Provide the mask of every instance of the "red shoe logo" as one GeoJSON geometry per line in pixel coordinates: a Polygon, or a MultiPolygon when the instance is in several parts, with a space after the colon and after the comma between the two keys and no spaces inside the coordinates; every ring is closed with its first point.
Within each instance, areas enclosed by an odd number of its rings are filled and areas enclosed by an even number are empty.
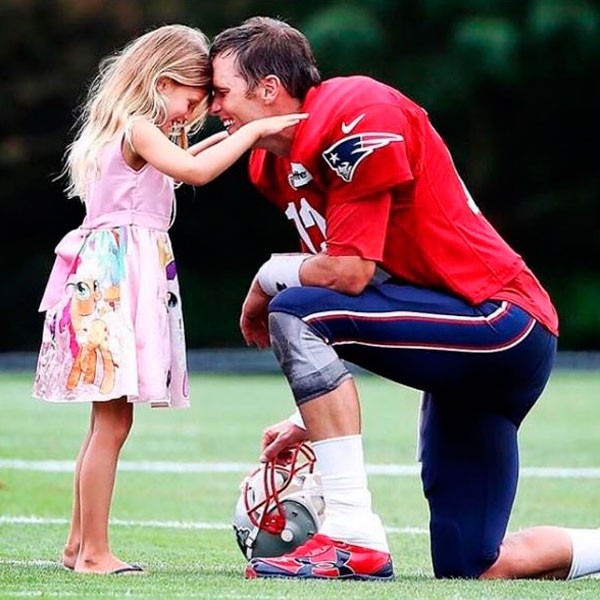
{"type": "Polygon", "coordinates": [[[297,573],[302,576],[306,576],[336,578],[347,576],[354,575],[355,571],[349,566],[351,559],[351,553],[346,551],[330,547],[327,552],[317,557],[312,557],[300,558],[294,559],[301,565],[297,573]],[[327,558],[326,554],[333,554],[332,558],[327,558]]]}

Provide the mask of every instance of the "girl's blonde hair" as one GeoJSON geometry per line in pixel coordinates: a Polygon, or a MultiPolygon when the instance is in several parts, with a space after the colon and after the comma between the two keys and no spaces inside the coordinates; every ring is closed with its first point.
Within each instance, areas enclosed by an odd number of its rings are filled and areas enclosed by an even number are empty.
{"type": "MultiPolygon", "coordinates": [[[[69,197],[79,197],[83,200],[90,177],[98,174],[98,156],[101,149],[120,130],[128,132],[133,119],[146,118],[159,125],[167,118],[165,100],[158,91],[157,84],[160,78],[170,78],[178,84],[208,88],[211,82],[208,38],[198,29],[182,25],[165,25],[144,34],[127,44],[123,49],[101,61],[98,74],[91,84],[75,125],[77,132],[74,140],[67,149],[65,156],[65,166],[62,174],[68,177],[66,192],[69,197]]],[[[204,123],[208,109],[208,97],[198,108],[188,126],[190,133],[197,131],[204,123]]]]}

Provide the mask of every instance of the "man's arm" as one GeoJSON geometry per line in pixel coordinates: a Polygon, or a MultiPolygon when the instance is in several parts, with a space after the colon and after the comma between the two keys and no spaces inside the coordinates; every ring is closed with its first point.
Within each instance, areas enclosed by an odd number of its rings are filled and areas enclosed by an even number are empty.
{"type": "Polygon", "coordinates": [[[280,262],[275,269],[265,270],[265,266],[272,261],[265,263],[253,281],[243,304],[240,325],[243,336],[248,345],[255,345],[261,349],[269,346],[268,323],[268,305],[273,295],[277,293],[279,280],[288,286],[293,279],[292,285],[303,285],[324,287],[352,295],[360,294],[371,280],[376,270],[376,262],[355,256],[347,256],[335,257],[322,253],[314,256],[300,255],[283,255],[284,264],[280,262]]]}
{"type": "Polygon", "coordinates": [[[334,256],[324,253],[313,255],[305,253],[274,254],[260,268],[255,279],[258,286],[267,296],[272,297],[284,289],[290,287],[307,286],[322,287],[352,295],[360,294],[371,281],[377,270],[375,261],[357,256],[334,256]]]}
{"type": "Polygon", "coordinates": [[[300,270],[300,280],[302,285],[324,287],[351,295],[360,294],[370,282],[375,273],[376,265],[374,261],[357,256],[331,256],[325,253],[320,253],[305,260],[302,264],[300,270]]]}

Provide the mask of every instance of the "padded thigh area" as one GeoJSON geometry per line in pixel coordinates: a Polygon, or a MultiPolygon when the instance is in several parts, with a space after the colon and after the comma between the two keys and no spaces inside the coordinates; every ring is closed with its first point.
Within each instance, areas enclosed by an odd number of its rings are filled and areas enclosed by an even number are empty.
{"type": "MultiPolygon", "coordinates": [[[[391,284],[367,287],[362,294],[351,296],[327,289],[307,286],[286,289],[275,297],[269,305],[270,313],[292,314],[306,324],[315,335],[334,348],[339,357],[391,380],[414,388],[433,392],[452,393],[458,401],[469,395],[489,411],[509,416],[518,425],[543,390],[549,375],[556,347],[556,338],[519,307],[500,301],[490,301],[474,307],[457,297],[429,290],[391,284]]],[[[288,335],[288,343],[295,342],[288,335]]]]}

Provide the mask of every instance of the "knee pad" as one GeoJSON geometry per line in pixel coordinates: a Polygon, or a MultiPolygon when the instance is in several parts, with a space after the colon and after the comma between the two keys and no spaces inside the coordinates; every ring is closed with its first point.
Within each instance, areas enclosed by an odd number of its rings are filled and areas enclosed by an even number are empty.
{"type": "Polygon", "coordinates": [[[281,312],[270,312],[269,317],[269,327],[271,344],[276,358],[291,387],[295,400],[298,405],[335,389],[343,382],[352,376],[339,358],[336,352],[301,319],[293,315],[281,312]]]}

